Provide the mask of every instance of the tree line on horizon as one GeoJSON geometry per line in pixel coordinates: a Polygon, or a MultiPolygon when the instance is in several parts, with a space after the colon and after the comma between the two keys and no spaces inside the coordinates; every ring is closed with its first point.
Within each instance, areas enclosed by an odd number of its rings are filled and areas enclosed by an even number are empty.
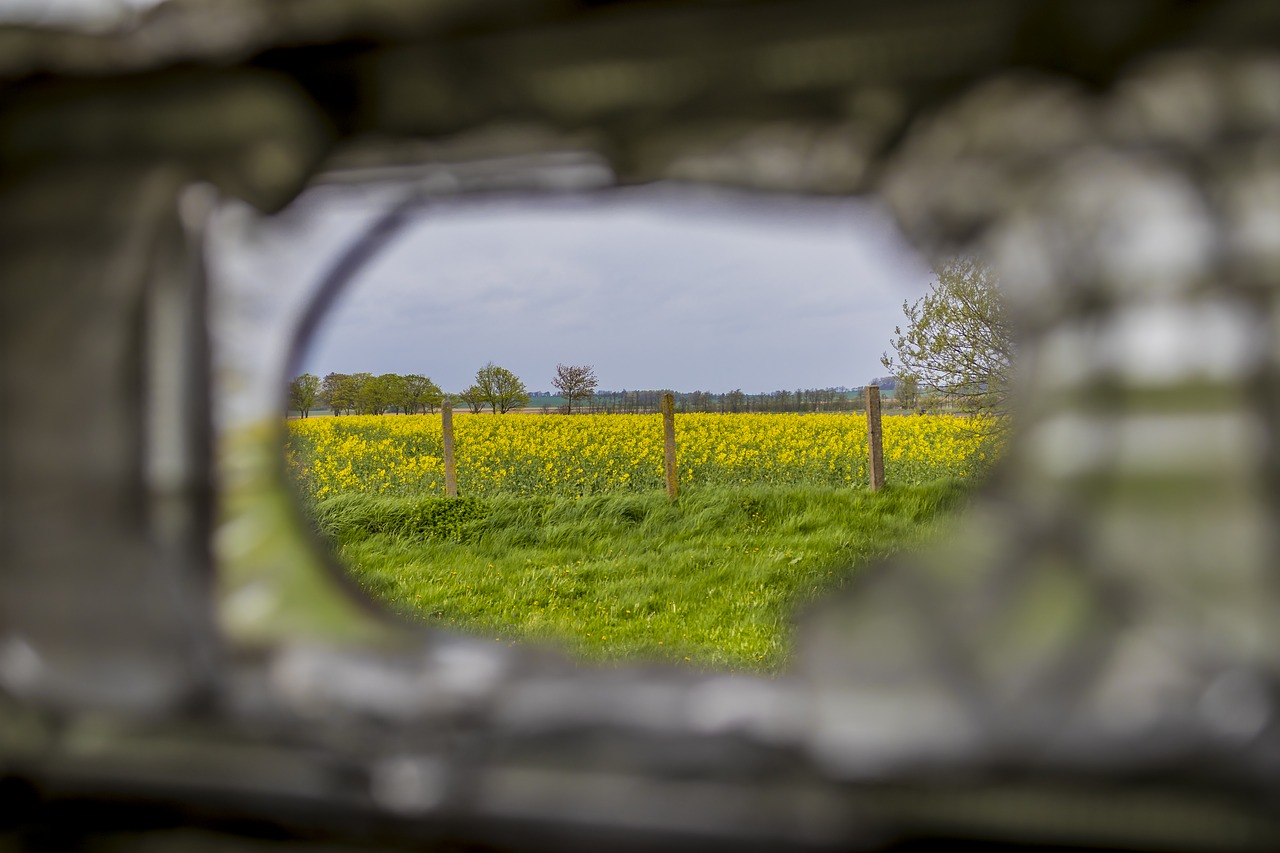
{"type": "MultiPolygon", "coordinates": [[[[677,412],[721,413],[856,412],[865,410],[864,386],[797,389],[752,394],[736,389],[726,392],[697,391],[677,392],[669,389],[607,390],[598,392],[594,369],[588,365],[559,365],[552,383],[556,390],[530,392],[516,374],[491,362],[478,370],[474,383],[459,392],[448,394],[428,377],[421,375],[329,373],[322,379],[306,372],[294,378],[289,387],[289,408],[305,418],[315,409],[327,409],[334,415],[365,414],[434,414],[446,399],[477,414],[487,410],[497,415],[528,406],[545,412],[567,412],[648,414],[660,411],[662,395],[672,392],[677,412]]],[[[899,380],[890,376],[871,380],[885,390],[892,391],[899,380]]]]}
{"type": "MultiPolygon", "coordinates": [[[[335,416],[346,414],[432,414],[447,400],[455,404],[465,404],[476,414],[487,408],[496,415],[529,405],[530,395],[522,380],[509,370],[490,362],[479,368],[472,384],[458,393],[447,394],[431,378],[418,374],[410,374],[330,373],[322,379],[310,373],[299,374],[288,386],[288,408],[304,418],[317,408],[327,409],[335,416]]],[[[591,398],[597,386],[597,380],[591,365],[558,365],[552,383],[568,402],[567,411],[572,412],[573,402],[591,398]]]]}
{"type": "MultiPolygon", "coordinates": [[[[672,392],[676,411],[682,413],[766,413],[855,412],[865,410],[864,386],[857,387],[833,386],[835,387],[787,390],[759,393],[747,393],[739,389],[723,392],[699,391],[680,392],[669,389],[607,390],[595,393],[581,410],[593,413],[648,414],[660,412],[662,395],[672,392]]],[[[540,397],[556,398],[551,394],[535,394],[531,400],[535,406],[540,397]]],[[[542,407],[545,412],[551,409],[550,405],[542,407]]]]}
{"type": "Polygon", "coordinates": [[[308,417],[311,411],[318,408],[329,409],[334,415],[349,414],[383,414],[391,412],[410,414],[435,412],[446,397],[442,389],[428,377],[416,373],[411,375],[359,373],[329,373],[322,379],[310,373],[303,373],[293,379],[288,387],[288,408],[298,412],[300,417],[308,417]]]}

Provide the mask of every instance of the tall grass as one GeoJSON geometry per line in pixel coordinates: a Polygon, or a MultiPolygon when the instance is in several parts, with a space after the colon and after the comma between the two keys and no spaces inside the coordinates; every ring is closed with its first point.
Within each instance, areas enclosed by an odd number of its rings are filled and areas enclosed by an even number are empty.
{"type": "Polygon", "coordinates": [[[494,496],[485,500],[345,495],[314,503],[315,521],[365,590],[410,617],[511,641],[554,640],[591,661],[648,658],[737,670],[776,671],[788,660],[792,614],[798,606],[849,580],[859,567],[921,541],[965,497],[968,487],[955,481],[892,487],[879,493],[814,485],[690,488],[672,503],[660,492],[624,492],[575,498],[494,496]]]}

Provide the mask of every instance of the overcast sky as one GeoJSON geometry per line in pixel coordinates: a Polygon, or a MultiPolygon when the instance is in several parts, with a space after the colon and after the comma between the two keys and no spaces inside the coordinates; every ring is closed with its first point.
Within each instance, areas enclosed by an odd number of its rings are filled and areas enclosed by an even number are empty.
{"type": "MultiPolygon", "coordinates": [[[[448,203],[429,208],[377,257],[335,305],[309,344],[300,368],[322,376],[328,372],[417,373],[428,375],[449,392],[463,389],[482,364],[490,360],[517,373],[531,391],[550,390],[556,363],[593,365],[603,389],[745,390],[749,391],[859,385],[884,372],[878,360],[901,317],[901,303],[921,296],[931,279],[926,265],[907,248],[884,214],[862,202],[823,200],[798,201],[748,194],[682,193],[664,187],[565,199],[448,203]]],[[[339,253],[388,203],[332,193],[274,220],[241,223],[223,243],[225,269],[240,281],[306,294],[339,253]]]]}

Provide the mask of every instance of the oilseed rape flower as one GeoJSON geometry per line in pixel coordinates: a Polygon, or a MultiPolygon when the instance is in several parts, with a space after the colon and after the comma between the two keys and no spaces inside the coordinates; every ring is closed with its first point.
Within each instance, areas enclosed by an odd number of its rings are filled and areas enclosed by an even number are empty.
{"type": "MultiPolygon", "coordinates": [[[[455,454],[459,492],[466,495],[573,496],[605,492],[663,489],[663,439],[661,415],[602,414],[485,416],[454,413],[455,454]]],[[[689,414],[676,415],[677,456],[681,483],[710,485],[797,484],[864,487],[867,483],[867,441],[865,417],[854,414],[689,414]]],[[[443,436],[439,415],[312,417],[289,422],[287,461],[305,492],[315,499],[354,491],[403,496],[444,494],[443,436]]],[[[949,415],[885,416],[883,426],[885,462],[889,481],[909,483],[973,476],[997,451],[965,418],[949,415]]]]}

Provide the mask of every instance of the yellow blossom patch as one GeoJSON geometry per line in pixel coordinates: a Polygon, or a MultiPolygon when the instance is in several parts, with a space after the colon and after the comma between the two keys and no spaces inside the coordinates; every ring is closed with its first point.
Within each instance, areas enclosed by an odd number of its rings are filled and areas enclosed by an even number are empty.
{"type": "MultiPolygon", "coordinates": [[[[475,496],[495,494],[572,496],[605,492],[663,489],[663,441],[661,415],[454,415],[455,449],[460,494],[475,496]]],[[[677,415],[676,428],[680,481],[692,485],[806,484],[863,486],[867,485],[867,441],[865,417],[848,414],[695,414],[677,415]]],[[[306,492],[315,499],[353,491],[396,495],[444,495],[441,419],[438,415],[310,417],[289,422],[288,462],[306,492]]],[[[993,453],[967,419],[949,415],[885,417],[883,424],[886,475],[889,482],[920,483],[942,478],[971,476],[993,453]]]]}

